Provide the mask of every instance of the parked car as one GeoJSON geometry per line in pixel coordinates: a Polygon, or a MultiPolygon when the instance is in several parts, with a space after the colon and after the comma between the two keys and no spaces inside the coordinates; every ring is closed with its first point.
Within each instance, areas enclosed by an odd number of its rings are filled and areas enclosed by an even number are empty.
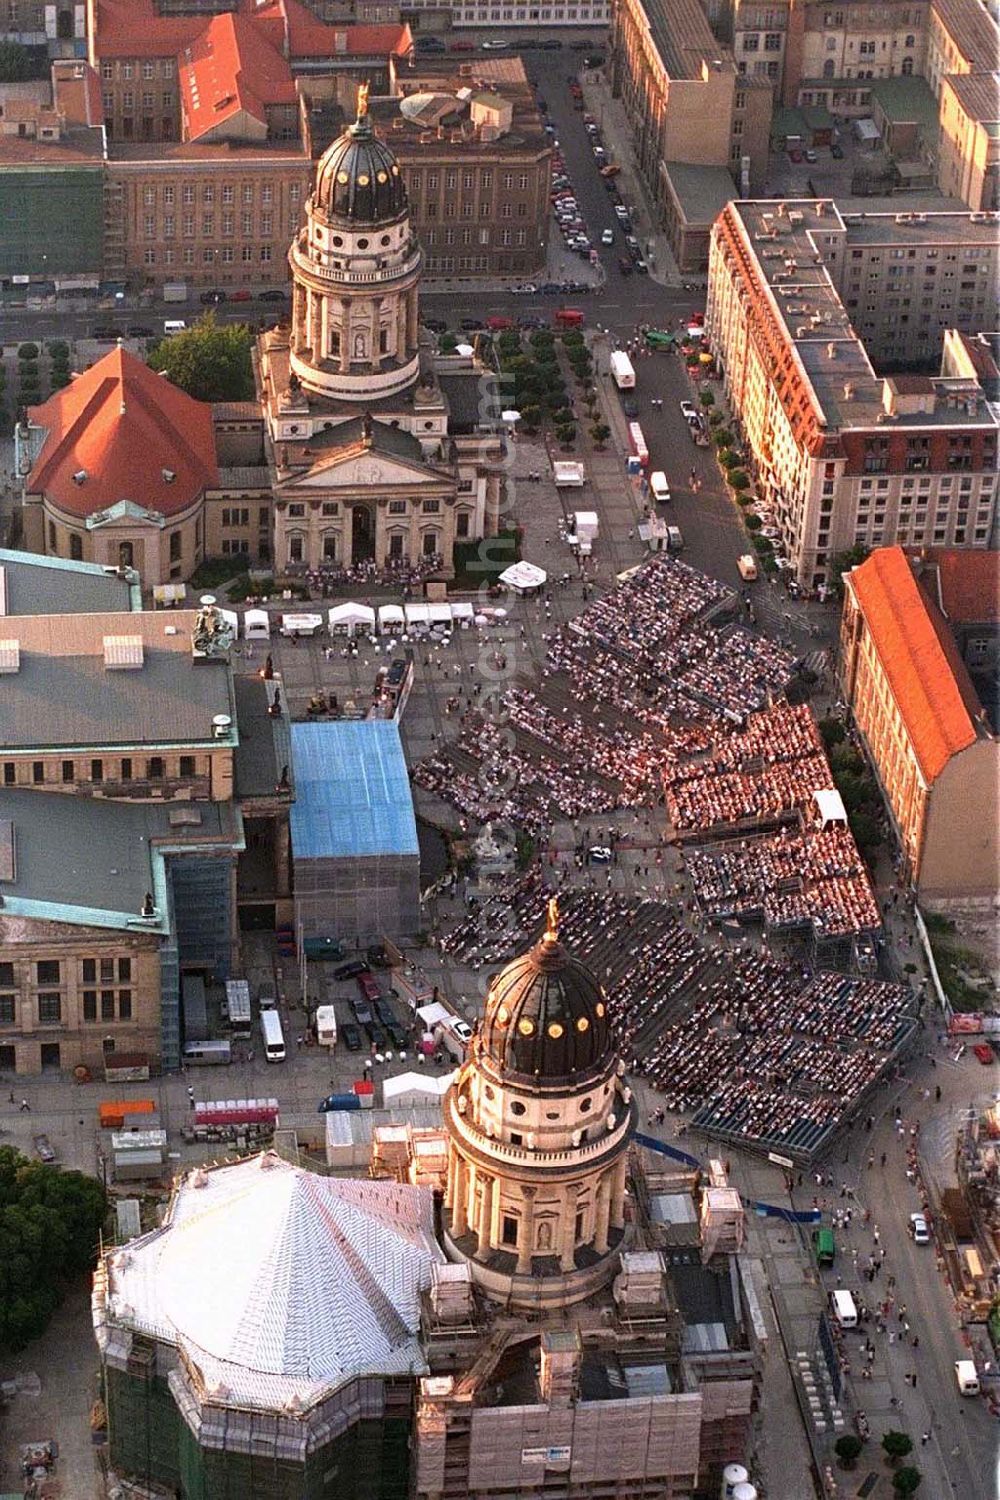
{"type": "Polygon", "coordinates": [[[680,410],[686,421],[690,423],[698,421],[698,413],[693,403],[687,400],[680,401],[680,410]]]}
{"type": "Polygon", "coordinates": [[[463,318],[460,323],[460,330],[467,332],[478,332],[483,330],[484,322],[483,318],[473,318],[463,318]]]}
{"type": "Polygon", "coordinates": [[[461,52],[469,52],[475,50],[475,43],[469,40],[460,40],[451,43],[449,50],[454,53],[461,52]]]}
{"type": "Polygon", "coordinates": [[[985,1066],[992,1066],[996,1059],[992,1047],[985,1043],[978,1043],[973,1048],[973,1052],[978,1061],[985,1066]]]}
{"type": "Polygon", "coordinates": [[[843,159],[844,155],[843,147],[838,143],[833,143],[830,148],[832,157],[838,160],[843,159]]]}
{"type": "Polygon", "coordinates": [[[387,1028],[396,1022],[395,1012],[393,1012],[391,1004],[388,999],[380,997],[374,1001],[374,1012],[380,1023],[387,1028]]]}
{"type": "Polygon", "coordinates": [[[129,325],[126,331],[129,337],[134,338],[144,338],[153,337],[154,331],[149,325],[129,325]]]}
{"type": "Polygon", "coordinates": [[[630,420],[638,419],[639,415],[639,405],[635,398],[631,396],[623,396],[621,402],[624,415],[630,420]]]}
{"type": "Polygon", "coordinates": [[[116,325],[108,324],[99,324],[94,327],[91,337],[96,340],[101,341],[116,340],[119,336],[121,331],[116,325]]]}
{"type": "Polygon", "coordinates": [[[414,50],[418,52],[445,52],[446,44],[441,38],[431,35],[418,35],[414,42],[414,50]]]}
{"type": "Polygon", "coordinates": [[[332,972],[332,977],[337,980],[345,980],[354,978],[367,970],[367,963],[362,960],[352,960],[335,967],[332,972]]]}
{"type": "Polygon", "coordinates": [[[358,1026],[351,1022],[345,1022],[340,1027],[340,1035],[345,1045],[349,1051],[356,1052],[361,1050],[363,1043],[362,1036],[358,1026]]]}
{"type": "Polygon", "coordinates": [[[381,997],[381,991],[378,983],[371,971],[366,968],[363,972],[356,976],[356,981],[360,994],[369,1002],[375,1002],[381,997]]]}
{"type": "Polygon", "coordinates": [[[356,1022],[367,1030],[373,1023],[373,1014],[367,1002],[361,998],[352,997],[349,1002],[356,1022]]]}
{"type": "Polygon", "coordinates": [[[439,334],[445,333],[448,329],[448,325],[445,320],[431,317],[424,317],[422,320],[424,326],[430,331],[439,334]]]}
{"type": "Polygon", "coordinates": [[[226,291],[219,289],[211,289],[205,291],[200,294],[200,302],[204,305],[219,305],[228,301],[228,295],[226,291]]]}
{"type": "Polygon", "coordinates": [[[272,288],[259,293],[258,300],[262,302],[283,302],[290,297],[290,292],[286,290],[277,288],[272,288]]]}
{"type": "Polygon", "coordinates": [[[622,204],[614,204],[614,211],[619,220],[624,220],[629,217],[627,208],[622,204]]]}
{"type": "Polygon", "coordinates": [[[592,846],[588,851],[588,858],[591,863],[606,864],[610,863],[612,856],[612,850],[606,846],[592,846]]]}
{"type": "Polygon", "coordinates": [[[35,1151],[40,1161],[47,1164],[55,1164],[56,1157],[47,1135],[43,1133],[34,1135],[33,1140],[35,1151]]]}
{"type": "Polygon", "coordinates": [[[915,1244],[925,1245],[930,1243],[930,1233],[926,1218],[922,1213],[911,1213],[909,1221],[909,1229],[915,1244]]]}
{"type": "Polygon", "coordinates": [[[237,289],[229,294],[229,301],[240,303],[247,302],[252,300],[252,293],[247,289],[237,289]]]}
{"type": "Polygon", "coordinates": [[[482,50],[489,51],[496,51],[509,50],[512,45],[510,41],[503,39],[487,39],[481,43],[482,50]]]}
{"type": "Polygon", "coordinates": [[[601,243],[604,245],[612,245],[614,242],[614,232],[609,228],[602,231],[601,238],[601,243]]]}
{"type": "Polygon", "coordinates": [[[810,148],[805,151],[804,156],[806,162],[812,164],[818,162],[818,154],[814,149],[810,148]]]}

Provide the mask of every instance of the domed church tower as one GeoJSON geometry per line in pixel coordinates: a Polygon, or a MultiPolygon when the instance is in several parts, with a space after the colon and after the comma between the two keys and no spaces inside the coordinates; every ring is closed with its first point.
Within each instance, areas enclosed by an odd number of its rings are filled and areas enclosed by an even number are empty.
{"type": "Polygon", "coordinates": [[[525,1308],[556,1307],[588,1297],[614,1276],[625,1237],[624,1205],[628,1146],[635,1126],[635,1107],[608,1021],[604,993],[594,976],[559,943],[557,903],[551,901],[546,934],[529,952],[513,960],[491,983],[482,1020],[445,1101],[445,1125],[449,1135],[445,1246],[452,1259],[467,1261],[478,1284],[494,1299],[525,1308]]]}
{"type": "Polygon", "coordinates": [[[363,403],[395,395],[414,383],[418,373],[418,292],[422,253],[410,225],[406,194],[400,167],[392,151],[375,136],[368,114],[368,85],[359,87],[356,121],[326,150],[318,165],[313,193],[306,206],[306,223],[288,251],[293,283],[291,367],[306,391],[332,400],[363,403]]]}

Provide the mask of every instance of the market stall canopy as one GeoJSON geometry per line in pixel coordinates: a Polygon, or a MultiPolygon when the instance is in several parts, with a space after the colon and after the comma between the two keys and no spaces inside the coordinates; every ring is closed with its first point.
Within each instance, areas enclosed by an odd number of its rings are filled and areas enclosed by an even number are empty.
{"type": "Polygon", "coordinates": [[[380,628],[385,631],[395,626],[404,624],[405,618],[403,607],[395,604],[389,604],[378,607],[378,619],[380,628]]]}
{"type": "Polygon", "coordinates": [[[453,617],[452,606],[444,602],[433,602],[428,606],[429,614],[429,619],[432,624],[451,624],[453,617]]]}
{"type": "Polygon", "coordinates": [[[429,606],[425,603],[407,603],[404,608],[405,612],[405,620],[408,625],[429,623],[429,606]]]}
{"type": "Polygon", "coordinates": [[[499,575],[499,583],[520,593],[542,587],[547,579],[547,573],[539,567],[523,560],[512,565],[499,575]]]}
{"type": "Polygon", "coordinates": [[[270,639],[270,618],[266,610],[259,609],[247,609],[244,615],[244,636],[248,639],[270,639]]]}
{"type": "Polygon", "coordinates": [[[328,626],[330,630],[345,630],[352,635],[359,626],[374,628],[376,613],[372,607],[351,602],[347,602],[330,608],[328,612],[328,626]]]}
{"type": "Polygon", "coordinates": [[[846,810],[840,792],[835,789],[816,790],[813,795],[821,825],[824,829],[833,824],[846,824],[848,820],[846,810]]]}

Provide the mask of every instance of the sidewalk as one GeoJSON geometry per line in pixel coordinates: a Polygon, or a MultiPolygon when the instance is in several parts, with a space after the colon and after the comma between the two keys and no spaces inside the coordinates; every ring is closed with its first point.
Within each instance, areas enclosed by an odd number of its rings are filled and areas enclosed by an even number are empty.
{"type": "Polygon", "coordinates": [[[586,73],[581,80],[587,110],[596,117],[611,160],[615,161],[623,168],[618,180],[620,194],[629,209],[637,235],[645,251],[650,277],[662,286],[681,286],[683,278],[675,261],[666,234],[658,227],[657,218],[637,165],[631,130],[621,101],[613,98],[610,85],[600,74],[586,73]]]}

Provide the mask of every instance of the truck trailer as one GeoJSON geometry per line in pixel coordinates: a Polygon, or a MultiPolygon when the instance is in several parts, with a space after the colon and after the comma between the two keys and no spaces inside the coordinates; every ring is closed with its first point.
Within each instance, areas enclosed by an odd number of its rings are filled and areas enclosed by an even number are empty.
{"type": "Polygon", "coordinates": [[[613,379],[619,390],[630,390],[635,388],[636,382],[635,370],[627,354],[622,351],[615,351],[610,355],[609,368],[613,379]]]}

